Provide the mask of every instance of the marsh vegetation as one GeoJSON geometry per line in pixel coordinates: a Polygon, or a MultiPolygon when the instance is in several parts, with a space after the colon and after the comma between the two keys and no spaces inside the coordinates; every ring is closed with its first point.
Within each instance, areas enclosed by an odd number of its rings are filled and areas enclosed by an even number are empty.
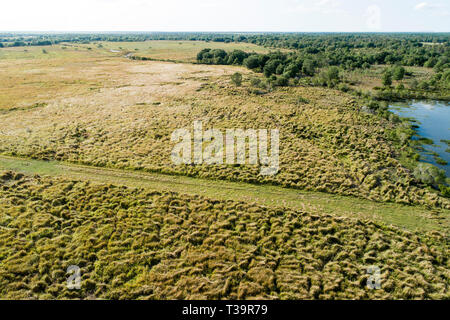
{"type": "Polygon", "coordinates": [[[448,98],[449,39],[447,34],[419,35],[322,35],[293,34],[241,35],[235,34],[158,34],[80,35],[0,35],[0,180],[0,298],[215,299],[279,298],[284,299],[344,299],[392,298],[449,299],[449,185],[436,168],[422,165],[414,137],[416,125],[390,112],[386,100],[418,96],[448,98]],[[171,160],[171,133],[177,128],[191,128],[195,120],[201,120],[206,128],[277,128],[280,132],[280,170],[276,176],[261,176],[257,165],[174,165],[171,160]],[[68,265],[79,265],[83,274],[81,291],[67,290],[65,280],[68,265]],[[367,265],[380,265],[383,279],[382,290],[366,289],[367,265]],[[58,167],[73,170],[76,165],[85,165],[76,176],[58,167]],[[153,174],[157,182],[141,182],[153,174]],[[441,46],[423,46],[428,40],[441,46]]]}

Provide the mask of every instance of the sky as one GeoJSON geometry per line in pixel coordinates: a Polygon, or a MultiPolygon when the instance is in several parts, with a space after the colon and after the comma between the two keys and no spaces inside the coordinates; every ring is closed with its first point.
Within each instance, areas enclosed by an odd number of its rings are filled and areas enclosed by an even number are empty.
{"type": "Polygon", "coordinates": [[[450,32],[450,0],[430,0],[426,1],[416,0],[11,0],[0,0],[0,31],[216,31],[234,32],[239,31],[255,32],[259,31],[286,32],[450,32]]]}

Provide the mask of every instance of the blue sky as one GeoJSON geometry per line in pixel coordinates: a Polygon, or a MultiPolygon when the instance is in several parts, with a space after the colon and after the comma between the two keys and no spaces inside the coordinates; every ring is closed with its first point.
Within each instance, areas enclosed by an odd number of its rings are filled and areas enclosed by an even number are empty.
{"type": "Polygon", "coordinates": [[[334,32],[347,31],[365,32],[370,31],[390,31],[409,32],[413,31],[442,32],[450,32],[450,0],[430,0],[426,1],[416,0],[294,0],[63,0],[14,0],[1,2],[0,30],[7,31],[291,31],[295,32],[328,31],[334,32]]]}

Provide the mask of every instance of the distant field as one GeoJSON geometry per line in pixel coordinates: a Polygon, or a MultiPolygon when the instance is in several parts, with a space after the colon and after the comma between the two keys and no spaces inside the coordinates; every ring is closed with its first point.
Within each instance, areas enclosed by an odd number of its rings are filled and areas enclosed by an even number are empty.
{"type": "Polygon", "coordinates": [[[240,43],[229,43],[194,41],[147,41],[145,42],[103,42],[88,44],[63,44],[52,46],[40,46],[5,48],[0,48],[0,109],[25,108],[33,107],[37,103],[43,103],[51,99],[62,96],[70,97],[89,93],[103,87],[114,86],[115,83],[120,82],[117,78],[131,62],[122,56],[131,51],[141,56],[150,57],[156,59],[170,59],[191,62],[195,61],[197,53],[204,48],[220,48],[228,50],[238,49],[250,52],[268,52],[269,49],[250,44],[240,43]]]}
{"type": "MultiPolygon", "coordinates": [[[[435,190],[419,182],[400,159],[409,152],[407,127],[384,116],[363,111],[364,100],[343,91],[301,83],[295,86],[254,85],[264,77],[241,66],[194,64],[196,54],[203,48],[265,52],[270,49],[242,43],[171,41],[147,41],[143,42],[98,42],[87,44],[67,43],[54,46],[3,48],[0,53],[0,299],[256,299],[449,299],[449,245],[450,201],[435,190]],[[175,165],[171,159],[173,130],[184,128],[192,130],[193,121],[202,120],[204,129],[280,129],[279,173],[273,176],[261,176],[259,164],[175,165]],[[71,265],[80,266],[82,274],[82,290],[68,290],[66,269],[71,265]],[[367,266],[380,266],[382,289],[367,290],[367,266]],[[242,73],[242,84],[233,83],[230,76],[237,72],[242,73]],[[150,58],[154,61],[128,59],[130,54],[150,58]]],[[[370,89],[377,85],[384,66],[375,66],[363,72],[351,72],[344,75],[357,88],[370,89]]],[[[407,69],[426,78],[430,70],[421,67],[407,69]]]]}
{"type": "Polygon", "coordinates": [[[69,97],[87,93],[99,87],[106,85],[110,80],[110,73],[121,64],[121,60],[112,61],[112,54],[91,50],[81,47],[68,47],[62,50],[63,46],[46,46],[44,47],[34,47],[0,48],[0,114],[2,109],[23,108],[28,108],[38,103],[42,103],[60,96],[69,97]]]}
{"type": "Polygon", "coordinates": [[[194,62],[199,51],[205,48],[218,49],[223,49],[228,51],[235,50],[242,50],[247,52],[265,53],[271,51],[267,48],[247,43],[232,43],[216,42],[194,41],[164,41],[126,42],[100,42],[103,47],[110,50],[121,51],[128,51],[136,53],[136,55],[143,56],[155,59],[164,59],[181,61],[186,62],[194,62]]]}
{"type": "MultiPolygon", "coordinates": [[[[387,66],[383,65],[372,66],[370,69],[360,69],[353,71],[348,71],[344,74],[344,78],[353,88],[365,90],[371,90],[375,87],[382,87],[382,75],[384,71],[387,66]]],[[[398,81],[393,80],[393,86],[400,84],[410,86],[413,80],[414,79],[420,82],[420,81],[428,79],[434,74],[433,68],[417,67],[405,67],[406,71],[412,74],[412,76],[405,76],[404,80],[398,81]]]]}
{"type": "MultiPolygon", "coordinates": [[[[177,60],[187,62],[194,62],[199,51],[205,48],[230,50],[242,50],[247,52],[266,53],[271,51],[271,49],[252,44],[244,43],[234,43],[195,41],[171,41],[165,40],[159,41],[134,42],[94,42],[89,44],[71,43],[63,43],[52,46],[38,46],[18,47],[0,48],[0,60],[21,59],[44,59],[48,60],[55,59],[74,59],[90,57],[109,56],[119,56],[125,52],[131,52],[156,59],[162,59],[177,60]]],[[[285,51],[287,49],[279,49],[285,51]]]]}
{"type": "MultiPolygon", "coordinates": [[[[17,60],[11,59],[0,60],[5,72],[0,75],[0,79],[5,85],[0,88],[1,101],[4,111],[0,111],[0,152],[44,159],[55,159],[100,166],[126,168],[254,183],[276,184],[281,186],[362,197],[370,200],[399,202],[405,204],[419,204],[450,208],[449,201],[426,189],[416,185],[410,172],[401,165],[388,138],[396,128],[392,123],[358,111],[359,107],[353,97],[336,90],[304,87],[278,88],[263,95],[253,93],[250,78],[261,76],[242,67],[131,60],[123,57],[123,53],[112,53],[104,47],[97,48],[91,44],[66,49],[50,47],[45,54],[41,48],[33,48],[38,58],[17,60]],[[191,127],[194,120],[204,120],[207,127],[226,128],[279,128],[281,133],[280,152],[280,172],[275,176],[261,177],[256,166],[174,166],[169,155],[174,145],[170,141],[170,135],[176,128],[191,127]],[[244,75],[244,86],[237,88],[230,83],[230,75],[237,71],[244,75]]],[[[16,54],[25,54],[16,48],[16,54]]],[[[173,47],[177,42],[169,42],[173,47]]]]}

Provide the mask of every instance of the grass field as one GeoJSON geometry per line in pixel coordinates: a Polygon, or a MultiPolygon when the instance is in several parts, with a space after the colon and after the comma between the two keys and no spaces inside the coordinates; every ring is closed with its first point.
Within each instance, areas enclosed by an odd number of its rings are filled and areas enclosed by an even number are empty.
{"type": "Polygon", "coordinates": [[[412,231],[426,231],[439,230],[443,232],[450,232],[450,210],[431,209],[415,206],[408,206],[391,203],[379,203],[353,197],[347,197],[316,192],[295,190],[273,186],[255,185],[244,183],[211,180],[181,176],[177,176],[113,169],[98,168],[51,161],[31,160],[0,156],[0,170],[12,170],[30,175],[38,174],[99,183],[106,183],[134,188],[144,188],[154,190],[160,190],[198,196],[202,196],[213,199],[226,200],[238,199],[243,202],[272,207],[285,207],[296,210],[311,210],[339,217],[368,219],[412,231]]]}
{"type": "Polygon", "coordinates": [[[106,54],[95,51],[91,51],[81,47],[62,49],[62,46],[29,47],[25,49],[21,47],[0,49],[0,84],[0,111],[16,108],[28,108],[38,103],[44,103],[51,99],[87,94],[112,82],[108,73],[120,66],[120,61],[111,62],[111,54],[106,54]]]}
{"type": "Polygon", "coordinates": [[[204,48],[219,49],[223,49],[228,51],[235,50],[241,50],[247,52],[266,53],[270,51],[270,49],[251,44],[243,43],[206,42],[204,41],[176,41],[165,40],[161,41],[129,42],[112,43],[114,42],[99,42],[104,49],[122,52],[132,52],[139,56],[148,57],[148,58],[166,60],[174,60],[182,62],[195,62],[196,60],[197,53],[204,48]]]}
{"type": "MultiPolygon", "coordinates": [[[[35,96],[28,96],[35,103],[0,113],[0,152],[6,154],[68,161],[98,166],[126,168],[196,176],[215,179],[276,184],[282,186],[356,196],[379,201],[394,201],[406,204],[416,204],[450,208],[449,201],[428,190],[422,188],[414,181],[410,171],[403,167],[397,158],[399,150],[391,144],[390,136],[396,133],[395,125],[378,117],[359,112],[360,107],[352,97],[339,91],[321,88],[278,88],[261,96],[250,92],[249,78],[256,77],[242,67],[211,66],[154,61],[133,61],[120,57],[90,63],[90,67],[79,76],[102,82],[101,86],[88,88],[83,85],[68,85],[66,90],[58,91],[58,95],[37,100],[35,96]],[[170,134],[177,128],[191,128],[194,120],[203,120],[206,128],[249,128],[278,128],[280,132],[280,173],[275,176],[263,177],[256,174],[258,168],[250,165],[232,166],[173,166],[170,156],[174,143],[170,142],[170,134]],[[237,71],[244,73],[244,86],[237,88],[230,84],[229,76],[237,71]]],[[[17,92],[18,100],[14,105],[20,105],[23,89],[18,86],[3,89],[9,94],[17,92]]],[[[65,72],[53,72],[51,67],[46,72],[60,76],[65,72]]],[[[80,74],[67,69],[68,75],[80,74]]]]}
{"type": "Polygon", "coordinates": [[[405,129],[401,124],[361,111],[361,104],[352,96],[337,90],[315,87],[278,87],[255,93],[251,78],[263,77],[242,67],[193,64],[196,53],[205,47],[265,52],[269,49],[246,44],[178,41],[147,41],[143,42],[108,42],[20,48],[0,48],[0,298],[23,298],[192,299],[309,298],[384,299],[449,298],[449,246],[450,201],[417,181],[400,159],[409,147],[402,141],[405,129]],[[174,144],[169,138],[175,129],[190,128],[195,120],[202,120],[205,128],[280,129],[280,172],[275,176],[261,176],[256,165],[173,165],[170,155],[174,144]],[[71,263],[82,267],[83,282],[82,291],[70,291],[65,287],[66,269],[71,263]],[[365,271],[368,265],[380,265],[383,278],[383,290],[367,291],[365,284],[368,276],[365,271]],[[243,74],[243,85],[237,88],[229,78],[235,71],[243,74]],[[130,53],[162,61],[139,61],[125,58],[130,53]]]}
{"type": "Polygon", "coordinates": [[[370,299],[449,299],[448,238],[436,232],[413,233],[354,218],[337,218],[312,209],[298,210],[265,207],[236,201],[220,201],[194,196],[185,196],[170,192],[133,189],[105,184],[101,185],[58,178],[32,177],[4,171],[0,176],[0,297],[22,299],[84,298],[129,299],[370,299]],[[78,265],[82,276],[81,290],[69,290],[66,285],[66,268],[71,265],[78,265]],[[366,270],[369,265],[379,265],[383,287],[378,290],[367,290],[366,285],[368,275],[366,270]]]}
{"type": "Polygon", "coordinates": [[[146,42],[122,42],[118,43],[104,42],[89,44],[63,44],[52,46],[36,46],[28,47],[0,48],[0,67],[2,71],[0,75],[0,109],[23,108],[31,107],[37,102],[43,102],[59,97],[71,97],[88,94],[101,88],[113,86],[120,82],[117,78],[127,74],[130,63],[124,56],[129,52],[156,59],[169,59],[190,62],[195,62],[197,52],[204,48],[223,48],[229,50],[237,49],[261,53],[270,51],[269,49],[249,44],[234,43],[228,44],[214,42],[210,43],[198,41],[148,41],[146,42]]]}
{"type": "MultiPolygon", "coordinates": [[[[377,87],[379,88],[383,87],[382,81],[382,77],[384,70],[388,67],[385,65],[377,65],[372,67],[369,69],[363,70],[359,69],[354,71],[347,71],[343,76],[346,82],[348,82],[352,88],[359,90],[370,91],[377,87]]],[[[433,68],[417,67],[406,67],[405,70],[412,75],[405,76],[404,80],[398,81],[393,80],[393,86],[398,86],[396,85],[402,84],[407,87],[411,87],[411,84],[415,78],[418,82],[429,79],[434,73],[433,68]]]]}

